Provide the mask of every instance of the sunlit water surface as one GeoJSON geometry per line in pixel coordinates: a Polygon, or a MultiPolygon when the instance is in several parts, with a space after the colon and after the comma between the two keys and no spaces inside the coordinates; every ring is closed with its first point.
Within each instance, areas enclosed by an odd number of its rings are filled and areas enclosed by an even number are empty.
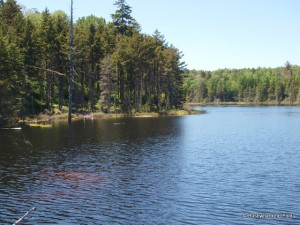
{"type": "Polygon", "coordinates": [[[300,114],[300,107],[244,107],[228,106],[226,107],[204,107],[206,114],[177,117],[116,119],[75,121],[69,126],[63,122],[55,122],[52,128],[38,128],[24,129],[20,131],[0,130],[0,224],[11,224],[33,207],[37,208],[24,219],[22,224],[213,224],[300,224],[300,114]],[[293,218],[267,218],[263,219],[245,218],[251,214],[283,214],[292,214],[293,218]]]}

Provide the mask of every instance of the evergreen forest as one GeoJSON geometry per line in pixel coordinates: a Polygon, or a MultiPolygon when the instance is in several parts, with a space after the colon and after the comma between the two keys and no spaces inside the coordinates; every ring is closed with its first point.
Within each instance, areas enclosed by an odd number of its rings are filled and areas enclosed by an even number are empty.
{"type": "Polygon", "coordinates": [[[172,45],[168,44],[164,37],[157,29],[152,35],[142,34],[140,24],[131,16],[132,10],[125,0],[118,0],[114,3],[116,10],[111,16],[112,22],[106,22],[104,18],[93,16],[82,17],[72,24],[67,12],[57,11],[50,13],[47,8],[42,12],[31,10],[25,10],[14,0],[0,0],[0,123],[12,122],[24,117],[45,113],[50,115],[67,111],[70,82],[72,85],[72,110],[76,113],[85,113],[99,111],[107,113],[115,112],[122,113],[148,112],[153,111],[159,112],[182,107],[184,98],[183,91],[183,73],[186,65],[181,61],[182,53],[172,45]],[[74,31],[74,45],[72,49],[74,53],[74,75],[69,82],[70,66],[70,30],[72,26],[74,31]]]}

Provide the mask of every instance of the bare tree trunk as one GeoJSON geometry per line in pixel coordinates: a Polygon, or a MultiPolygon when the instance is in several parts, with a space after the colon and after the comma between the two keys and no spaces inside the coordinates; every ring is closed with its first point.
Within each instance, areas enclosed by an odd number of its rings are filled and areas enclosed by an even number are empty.
{"type": "Polygon", "coordinates": [[[126,110],[125,111],[125,107],[126,103],[125,105],[124,93],[125,89],[124,86],[125,88],[124,81],[124,75],[123,68],[121,67],[119,67],[120,71],[119,69],[119,94],[121,103],[122,111],[125,112],[126,110]]]}
{"type": "Polygon", "coordinates": [[[50,112],[51,109],[50,107],[51,105],[50,94],[51,90],[50,83],[51,78],[50,80],[50,75],[49,73],[51,72],[46,72],[46,104],[47,108],[50,112]]]}
{"type": "MultiPolygon", "coordinates": [[[[90,77],[89,82],[89,109],[92,113],[93,110],[94,104],[94,95],[95,79],[92,77],[90,77]]],[[[92,73],[89,75],[93,76],[94,74],[92,73]]]]}
{"type": "Polygon", "coordinates": [[[84,102],[85,104],[84,99],[84,92],[85,78],[85,74],[83,69],[82,68],[81,77],[81,81],[80,79],[81,85],[81,98],[80,96],[81,103],[81,107],[83,111],[84,109],[84,102]]]}
{"type": "Polygon", "coordinates": [[[63,91],[64,83],[64,78],[63,76],[59,76],[59,100],[58,102],[59,110],[62,110],[63,99],[64,95],[63,91]]]}
{"type": "Polygon", "coordinates": [[[55,78],[53,73],[51,73],[51,87],[50,85],[51,89],[51,114],[52,112],[54,101],[55,97],[54,99],[55,91],[54,92],[55,83],[55,78]]]}
{"type": "Polygon", "coordinates": [[[140,111],[140,103],[141,87],[141,82],[139,77],[137,75],[135,78],[134,96],[134,99],[135,111],[138,112],[140,111]]]}
{"type": "Polygon", "coordinates": [[[156,92],[157,98],[157,107],[158,111],[161,111],[161,96],[160,98],[161,92],[161,77],[159,73],[156,75],[158,75],[157,80],[157,94],[156,92]]]}

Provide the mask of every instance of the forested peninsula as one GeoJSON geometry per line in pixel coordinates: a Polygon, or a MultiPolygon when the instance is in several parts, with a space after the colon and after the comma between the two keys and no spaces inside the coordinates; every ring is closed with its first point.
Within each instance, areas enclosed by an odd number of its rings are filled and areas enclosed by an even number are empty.
{"type": "Polygon", "coordinates": [[[171,110],[182,109],[184,103],[199,103],[203,104],[226,103],[292,105],[300,103],[300,66],[291,65],[288,61],[283,67],[274,68],[220,69],[215,71],[187,70],[185,64],[182,60],[183,53],[165,40],[164,36],[157,30],[151,35],[142,33],[140,24],[131,16],[132,10],[125,0],[118,0],[114,3],[116,10],[111,16],[111,21],[107,22],[104,18],[94,16],[80,17],[73,24],[68,13],[61,11],[49,12],[48,8],[41,12],[34,10],[26,10],[14,0],[0,0],[0,126],[11,126],[26,118],[35,118],[39,115],[62,115],[68,112],[70,87],[72,91],[72,113],[83,115],[93,113],[132,115],[138,113],[148,113],[153,112],[165,114],[171,110]],[[71,65],[70,61],[71,43],[71,26],[74,30],[74,46],[72,50],[73,54],[74,76],[70,77],[71,65]]]}
{"type": "MultiPolygon", "coordinates": [[[[181,107],[184,101],[183,88],[183,73],[186,65],[181,61],[182,53],[176,48],[168,43],[160,32],[156,30],[152,36],[141,32],[141,27],[131,14],[132,10],[125,0],[115,0],[116,11],[111,15],[112,21],[107,23],[104,18],[93,16],[82,17],[72,24],[74,28],[74,76],[72,80],[72,107],[74,113],[102,112],[109,113],[161,112],[181,107]]],[[[42,12],[25,10],[14,0],[0,1],[0,124],[15,123],[21,118],[32,116],[42,113],[51,115],[66,112],[68,106],[70,62],[70,18],[66,12],[58,11],[51,13],[46,9],[42,12]]]]}

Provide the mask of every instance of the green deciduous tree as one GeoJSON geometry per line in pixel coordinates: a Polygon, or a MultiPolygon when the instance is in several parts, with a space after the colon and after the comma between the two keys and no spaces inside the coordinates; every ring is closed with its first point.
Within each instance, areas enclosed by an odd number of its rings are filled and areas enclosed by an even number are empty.
{"type": "Polygon", "coordinates": [[[288,63],[284,67],[274,68],[266,68],[230,70],[226,69],[209,72],[213,75],[211,76],[204,76],[201,74],[210,73],[206,71],[185,71],[184,87],[186,100],[191,102],[220,101],[226,102],[226,101],[254,103],[266,103],[279,104],[284,103],[293,104],[297,96],[300,83],[300,72],[299,66],[293,66],[288,63]],[[197,83],[199,86],[201,81],[201,85],[207,87],[207,91],[203,97],[199,99],[196,97],[198,92],[197,83]],[[203,78],[200,82],[199,77],[203,78]]]}

